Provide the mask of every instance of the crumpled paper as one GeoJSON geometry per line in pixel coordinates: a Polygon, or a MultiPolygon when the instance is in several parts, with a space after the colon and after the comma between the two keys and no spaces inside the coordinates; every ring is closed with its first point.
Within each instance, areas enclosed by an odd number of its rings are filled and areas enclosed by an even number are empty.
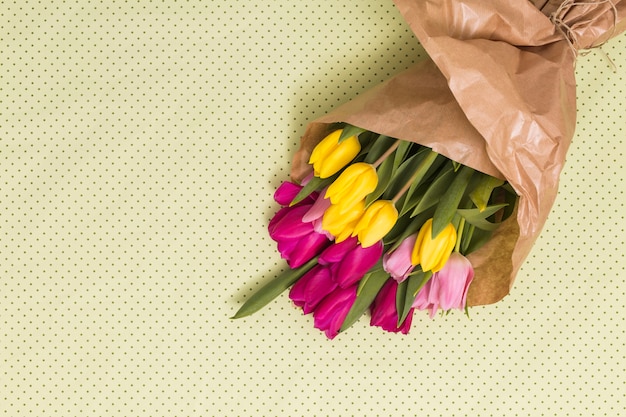
{"type": "Polygon", "coordinates": [[[307,163],[312,148],[331,130],[333,123],[344,122],[381,134],[422,144],[454,160],[486,173],[509,181],[520,197],[516,213],[499,227],[490,242],[469,256],[475,270],[475,277],[468,293],[467,304],[471,306],[497,302],[510,292],[516,275],[544,225],[556,197],[560,174],[574,133],[576,120],[576,94],[575,63],[577,55],[597,46],[626,29],[626,0],[603,1],[503,0],[393,0],[430,57],[359,96],[308,125],[292,164],[292,178],[298,181],[311,171],[307,163]]]}

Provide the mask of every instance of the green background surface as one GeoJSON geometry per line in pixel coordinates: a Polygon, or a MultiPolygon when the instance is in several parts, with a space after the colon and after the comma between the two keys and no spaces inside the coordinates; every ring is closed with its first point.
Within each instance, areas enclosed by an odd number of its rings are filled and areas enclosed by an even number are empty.
{"type": "Polygon", "coordinates": [[[626,41],[620,36],[602,47],[617,67],[614,73],[604,55],[596,50],[577,60],[579,122],[552,214],[508,297],[494,305],[472,308],[469,319],[459,312],[429,320],[427,313],[416,313],[410,335],[387,334],[363,320],[331,342],[284,295],[256,315],[236,321],[228,320],[248,295],[285,267],[265,229],[274,211],[273,190],[288,177],[290,162],[306,123],[417,62],[425,54],[392,2],[332,1],[25,1],[0,1],[0,416],[615,416],[624,411],[626,374],[626,260],[624,256],[624,161],[626,41]]]}

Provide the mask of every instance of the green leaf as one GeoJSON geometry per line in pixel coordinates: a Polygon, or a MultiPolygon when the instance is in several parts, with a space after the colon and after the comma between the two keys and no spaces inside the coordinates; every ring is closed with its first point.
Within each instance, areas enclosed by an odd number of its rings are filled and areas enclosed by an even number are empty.
{"type": "Polygon", "coordinates": [[[475,226],[469,223],[465,222],[464,225],[464,229],[462,233],[460,248],[461,253],[465,255],[469,254],[468,250],[472,239],[473,234],[475,230],[475,226]]]}
{"type": "MultiPolygon", "coordinates": [[[[405,141],[402,140],[398,146],[397,150],[395,151],[394,158],[394,170],[398,168],[402,163],[405,159],[414,144],[413,142],[405,141]]],[[[415,145],[418,146],[420,145],[415,145]]]]}
{"type": "Polygon", "coordinates": [[[289,269],[265,285],[252,295],[241,307],[231,319],[236,319],[248,316],[258,311],[278,296],[292,285],[317,264],[317,257],[315,257],[304,265],[296,269],[289,269]]]}
{"type": "Polygon", "coordinates": [[[436,205],[439,201],[441,197],[447,190],[454,178],[454,171],[451,163],[447,163],[440,171],[432,182],[430,186],[418,203],[411,215],[413,217],[436,205]]]}
{"type": "Polygon", "coordinates": [[[357,136],[358,137],[361,133],[366,132],[366,129],[364,129],[354,126],[347,124],[343,129],[341,134],[338,140],[338,144],[349,138],[353,136],[357,136]]]}
{"type": "Polygon", "coordinates": [[[398,287],[396,295],[396,307],[398,318],[397,327],[399,328],[406,319],[407,318],[418,292],[426,283],[432,274],[431,272],[425,273],[418,267],[406,280],[398,284],[398,287]]]}
{"type": "Polygon", "coordinates": [[[292,206],[300,202],[310,195],[313,191],[318,191],[331,184],[339,175],[338,173],[330,177],[322,179],[316,176],[312,177],[309,181],[299,192],[294,198],[290,204],[292,206]]]}
{"type": "Polygon", "coordinates": [[[484,230],[493,231],[498,227],[499,223],[494,223],[490,222],[486,219],[508,205],[506,202],[502,204],[488,206],[481,212],[479,208],[469,209],[457,209],[457,213],[464,218],[465,218],[466,222],[471,224],[480,229],[484,230]]]}
{"type": "Polygon", "coordinates": [[[402,189],[411,179],[411,178],[423,160],[428,154],[429,148],[424,148],[419,151],[408,158],[398,167],[389,186],[384,194],[384,199],[391,199],[399,193],[402,189]]]}
{"type": "MultiPolygon", "coordinates": [[[[463,252],[464,255],[468,255],[481,247],[491,239],[493,232],[491,231],[474,228],[470,234],[470,238],[469,236],[466,247],[463,252]]],[[[474,227],[473,225],[470,226],[474,227]]]]}
{"type": "Polygon", "coordinates": [[[387,187],[392,178],[394,167],[393,161],[394,162],[393,158],[386,158],[377,169],[378,182],[377,186],[374,191],[367,196],[365,202],[366,206],[368,206],[382,195],[387,187]]]}
{"type": "Polygon", "coordinates": [[[395,250],[402,242],[405,239],[412,234],[417,233],[426,221],[431,218],[434,212],[434,207],[431,207],[414,217],[406,216],[401,217],[396,224],[384,239],[384,244],[390,248],[387,250],[395,250]]]}
{"type": "Polygon", "coordinates": [[[433,216],[432,235],[433,239],[441,233],[452,220],[457,210],[470,180],[474,172],[472,168],[463,165],[458,171],[453,181],[440,198],[433,216]]]}
{"type": "Polygon", "coordinates": [[[372,164],[378,160],[397,140],[384,135],[379,135],[379,137],[374,140],[370,147],[367,155],[365,158],[364,162],[372,164]]]}
{"type": "Polygon", "coordinates": [[[407,196],[400,212],[402,215],[416,206],[423,196],[424,192],[424,187],[419,187],[422,185],[422,181],[426,178],[427,174],[435,164],[435,161],[439,159],[439,163],[442,163],[444,159],[439,157],[437,153],[432,151],[425,153],[419,164],[413,173],[412,182],[406,194],[407,196]]]}
{"type": "Polygon", "coordinates": [[[486,174],[481,174],[478,183],[474,189],[469,193],[469,197],[479,210],[482,211],[486,208],[489,202],[491,196],[494,189],[504,184],[504,180],[499,179],[486,174]]]}
{"type": "Polygon", "coordinates": [[[378,269],[369,273],[369,275],[365,282],[360,283],[355,302],[348,313],[339,331],[342,332],[346,330],[354,324],[365,312],[370,306],[378,293],[388,279],[389,279],[389,275],[382,269],[378,269]]]}
{"type": "Polygon", "coordinates": [[[403,281],[398,283],[396,291],[396,310],[398,317],[397,327],[399,327],[406,316],[404,314],[406,299],[407,289],[409,278],[403,281]]]}

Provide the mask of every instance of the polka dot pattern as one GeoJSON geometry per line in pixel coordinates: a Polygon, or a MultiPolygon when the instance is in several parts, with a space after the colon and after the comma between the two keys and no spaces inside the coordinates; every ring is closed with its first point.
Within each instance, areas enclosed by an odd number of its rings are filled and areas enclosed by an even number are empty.
{"type": "Polygon", "coordinates": [[[277,207],[271,198],[275,187],[288,177],[290,162],[306,123],[416,63],[425,54],[391,2],[365,4],[360,1],[261,2],[172,0],[130,1],[0,0],[0,279],[0,416],[333,416],[337,415],[452,416],[617,416],[624,408],[626,314],[621,306],[626,298],[624,242],[624,105],[626,56],[623,37],[602,47],[617,68],[615,73],[600,50],[578,59],[578,132],[569,153],[557,202],[545,228],[508,297],[498,304],[470,309],[470,319],[459,313],[433,319],[417,312],[409,336],[387,334],[369,326],[365,317],[334,341],[329,341],[283,296],[253,316],[235,321],[228,319],[248,296],[285,267],[265,229],[277,207]]]}

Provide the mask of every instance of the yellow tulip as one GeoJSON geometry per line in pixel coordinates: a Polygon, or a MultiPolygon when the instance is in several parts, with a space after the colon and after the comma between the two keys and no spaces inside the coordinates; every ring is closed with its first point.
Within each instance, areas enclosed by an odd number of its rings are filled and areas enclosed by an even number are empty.
{"type": "Polygon", "coordinates": [[[308,163],[313,165],[314,175],[320,178],[326,178],[332,176],[353,160],[357,156],[361,149],[360,142],[356,136],[352,136],[339,143],[339,139],[343,130],[339,129],[326,136],[313,150],[308,163]]]}
{"type": "Polygon", "coordinates": [[[449,258],[456,243],[457,235],[455,227],[450,223],[433,239],[432,236],[432,218],[425,222],[418,234],[412,254],[412,263],[416,265],[421,264],[422,270],[436,272],[442,269],[449,258]]]}
{"type": "Polygon", "coordinates": [[[340,204],[344,207],[348,208],[364,198],[376,189],[378,182],[378,177],[375,169],[372,165],[362,162],[358,162],[347,167],[334,182],[330,185],[325,194],[325,198],[330,198],[331,204],[340,204]]]}
{"type": "Polygon", "coordinates": [[[322,229],[334,236],[336,243],[340,243],[350,237],[353,231],[355,226],[365,211],[365,203],[363,199],[349,208],[345,208],[338,204],[337,205],[333,204],[328,208],[326,210],[322,218],[322,229]]]}
{"type": "Polygon", "coordinates": [[[369,206],[354,228],[351,236],[357,236],[362,247],[368,247],[373,245],[385,236],[394,226],[398,218],[398,212],[393,202],[388,200],[377,200],[369,206]]]}

